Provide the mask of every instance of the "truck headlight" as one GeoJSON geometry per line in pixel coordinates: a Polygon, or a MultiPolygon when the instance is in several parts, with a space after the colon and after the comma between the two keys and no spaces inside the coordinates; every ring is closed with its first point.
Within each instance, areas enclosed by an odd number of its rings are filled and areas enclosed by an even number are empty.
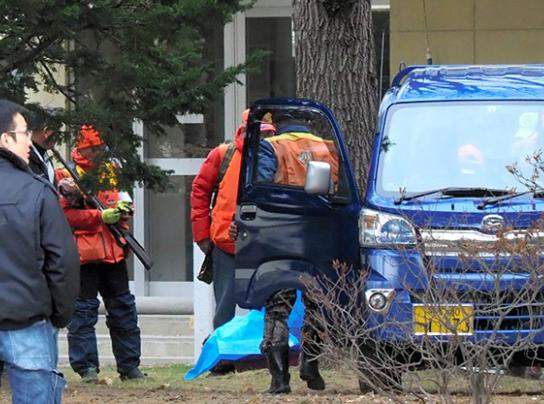
{"type": "Polygon", "coordinates": [[[416,244],[416,235],[414,227],[405,219],[400,216],[376,211],[368,209],[362,209],[359,220],[360,232],[360,242],[362,247],[370,247],[392,245],[401,245],[408,246],[416,244]]]}

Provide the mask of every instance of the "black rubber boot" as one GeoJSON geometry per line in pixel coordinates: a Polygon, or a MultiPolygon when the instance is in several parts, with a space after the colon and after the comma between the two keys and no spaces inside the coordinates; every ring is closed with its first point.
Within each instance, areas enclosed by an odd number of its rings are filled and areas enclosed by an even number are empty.
{"type": "Polygon", "coordinates": [[[147,378],[147,374],[143,373],[136,367],[127,372],[121,372],[120,374],[120,378],[122,381],[126,381],[130,380],[135,381],[141,381],[147,378]]]}
{"type": "Polygon", "coordinates": [[[311,360],[306,353],[302,352],[300,360],[300,378],[307,382],[308,389],[317,390],[325,390],[325,383],[322,377],[319,372],[318,364],[318,360],[316,359],[311,360]]]}
{"type": "Polygon", "coordinates": [[[98,376],[97,369],[93,368],[89,368],[80,373],[81,378],[83,383],[96,384],[99,382],[98,376]]]}
{"type": "Polygon", "coordinates": [[[290,379],[289,370],[289,364],[288,347],[271,347],[266,354],[268,363],[268,367],[272,378],[270,388],[265,392],[272,394],[286,394],[292,392],[289,383],[290,379]]]}

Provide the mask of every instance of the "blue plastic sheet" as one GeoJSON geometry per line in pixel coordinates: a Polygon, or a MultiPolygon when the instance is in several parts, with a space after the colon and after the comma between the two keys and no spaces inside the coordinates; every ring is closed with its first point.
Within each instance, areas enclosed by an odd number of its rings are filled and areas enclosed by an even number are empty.
{"type": "MultiPolygon", "coordinates": [[[[252,310],[244,316],[237,316],[227,323],[216,329],[205,342],[196,365],[185,374],[184,380],[188,381],[193,380],[215,366],[220,360],[237,361],[249,357],[257,358],[261,357],[264,363],[264,359],[259,348],[263,335],[265,310],[252,310]]],[[[288,321],[290,333],[289,338],[289,346],[293,349],[300,349],[300,342],[301,330],[304,314],[304,307],[301,297],[301,293],[297,291],[297,299],[288,321]]]]}

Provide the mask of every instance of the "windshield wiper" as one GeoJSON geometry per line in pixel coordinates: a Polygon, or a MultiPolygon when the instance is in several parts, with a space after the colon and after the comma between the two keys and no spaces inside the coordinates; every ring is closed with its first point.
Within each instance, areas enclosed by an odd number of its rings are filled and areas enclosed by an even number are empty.
{"type": "Polygon", "coordinates": [[[507,200],[513,199],[519,197],[530,194],[533,194],[533,198],[544,197],[544,190],[534,191],[535,190],[526,191],[515,193],[510,193],[504,196],[495,197],[484,200],[478,205],[478,209],[482,209],[489,205],[493,206],[507,200]]]}
{"type": "Polygon", "coordinates": [[[491,196],[495,196],[506,195],[510,193],[509,191],[502,189],[493,189],[481,187],[447,187],[434,190],[418,193],[408,196],[401,196],[394,201],[395,204],[399,204],[405,201],[409,201],[433,194],[438,193],[445,195],[456,197],[468,197],[472,196],[476,197],[491,196]]]}

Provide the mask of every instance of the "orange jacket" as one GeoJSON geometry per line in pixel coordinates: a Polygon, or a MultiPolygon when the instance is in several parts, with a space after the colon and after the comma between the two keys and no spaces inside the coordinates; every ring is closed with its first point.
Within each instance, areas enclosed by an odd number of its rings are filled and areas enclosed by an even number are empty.
{"type": "MultiPolygon", "coordinates": [[[[65,198],[61,197],[60,202],[69,223],[75,236],[80,257],[81,264],[94,263],[116,263],[126,258],[124,249],[118,244],[106,225],[102,222],[102,215],[101,211],[87,205],[75,207],[65,198]]],[[[119,200],[119,191],[115,190],[100,191],[97,196],[100,201],[108,208],[114,208],[119,200]]],[[[78,171],[83,172],[93,167],[91,162],[85,159],[78,153],[77,149],[72,152],[72,157],[76,164],[78,171]]],[[[57,171],[57,182],[70,175],[63,169],[57,171]]]]}
{"type": "Polygon", "coordinates": [[[264,139],[273,147],[276,157],[278,166],[277,167],[274,182],[280,184],[304,187],[306,178],[307,166],[309,161],[320,161],[329,163],[331,167],[331,174],[333,182],[336,184],[338,180],[338,155],[333,141],[323,139],[309,133],[299,132],[290,132],[264,139]]]}
{"type": "Polygon", "coordinates": [[[230,163],[218,188],[216,203],[212,211],[211,217],[210,237],[213,243],[224,251],[230,254],[235,254],[235,243],[230,238],[228,232],[229,227],[233,219],[235,213],[237,200],[237,195],[241,166],[241,151],[236,149],[233,155],[230,163]]]}
{"type": "Polygon", "coordinates": [[[243,131],[241,126],[237,131],[234,143],[236,148],[222,181],[219,185],[215,207],[210,209],[213,190],[218,177],[220,166],[229,145],[222,144],[212,150],[201,167],[192,184],[191,201],[191,216],[193,235],[195,242],[210,238],[216,247],[230,254],[235,254],[235,245],[228,235],[228,229],[233,218],[236,208],[238,186],[241,164],[241,154],[243,147],[243,131]]]}

